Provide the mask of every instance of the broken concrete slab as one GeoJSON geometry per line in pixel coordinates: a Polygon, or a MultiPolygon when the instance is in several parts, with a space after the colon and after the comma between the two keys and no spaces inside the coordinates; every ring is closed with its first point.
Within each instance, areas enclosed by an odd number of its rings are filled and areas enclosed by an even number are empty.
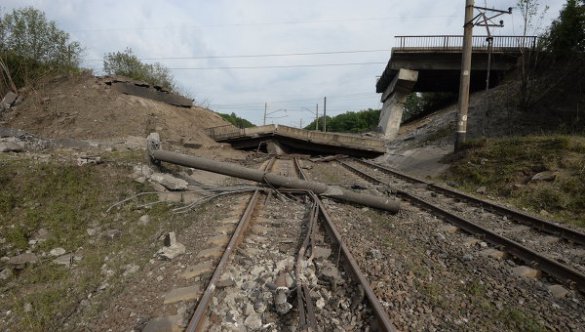
{"type": "Polygon", "coordinates": [[[63,248],[55,248],[50,250],[49,255],[56,257],[64,255],[66,252],[67,251],[63,248]]]}
{"type": "Polygon", "coordinates": [[[160,258],[171,260],[185,253],[186,249],[184,245],[180,243],[177,242],[175,245],[168,247],[165,246],[158,251],[157,254],[160,258]]]}
{"type": "Polygon", "coordinates": [[[519,266],[512,269],[513,273],[518,276],[531,279],[535,279],[539,277],[541,275],[541,271],[532,268],[527,266],[519,266]]]}
{"type": "Polygon", "coordinates": [[[32,253],[24,253],[19,255],[11,257],[8,259],[7,264],[15,266],[17,268],[22,268],[26,265],[29,264],[33,264],[38,262],[38,259],[36,255],[32,253]]]}
{"type": "Polygon", "coordinates": [[[164,304],[168,304],[173,303],[184,301],[190,301],[198,299],[201,293],[199,286],[186,286],[188,287],[177,288],[170,291],[164,296],[164,304]]]}
{"type": "Polygon", "coordinates": [[[535,174],[536,175],[532,176],[531,181],[549,181],[547,182],[553,181],[555,180],[557,175],[555,172],[549,171],[545,171],[535,174]]]}
{"type": "Polygon", "coordinates": [[[66,254],[58,257],[53,260],[52,262],[56,264],[64,266],[68,268],[72,265],[73,259],[74,258],[73,254],[69,253],[71,254],[66,254]]]}
{"type": "Polygon", "coordinates": [[[553,285],[548,286],[548,289],[551,294],[554,298],[559,299],[566,297],[570,292],[570,291],[561,285],[557,284],[553,285]]]}
{"type": "Polygon", "coordinates": [[[483,256],[492,258],[497,260],[501,260],[505,258],[508,255],[504,252],[496,249],[490,248],[483,250],[479,253],[483,256]]]}
{"type": "Polygon", "coordinates": [[[212,261],[205,261],[194,266],[190,267],[184,272],[180,275],[181,277],[185,279],[189,279],[197,277],[203,274],[212,272],[215,266],[212,261]]]}
{"type": "Polygon", "coordinates": [[[3,98],[1,102],[0,103],[0,110],[4,109],[8,109],[13,106],[13,105],[18,97],[19,96],[15,93],[11,91],[9,91],[3,98]]]}
{"type": "Polygon", "coordinates": [[[3,152],[20,152],[24,151],[25,147],[25,145],[21,142],[7,141],[3,141],[5,142],[0,142],[0,153],[3,152]]]}
{"type": "Polygon", "coordinates": [[[192,100],[171,92],[159,86],[147,84],[147,83],[116,80],[106,81],[106,84],[111,85],[116,90],[124,94],[132,95],[162,102],[175,106],[191,108],[194,105],[192,100]]]}
{"type": "Polygon", "coordinates": [[[186,190],[188,186],[187,181],[177,178],[169,174],[163,173],[153,173],[150,177],[150,179],[170,190],[177,191],[186,190]]]}

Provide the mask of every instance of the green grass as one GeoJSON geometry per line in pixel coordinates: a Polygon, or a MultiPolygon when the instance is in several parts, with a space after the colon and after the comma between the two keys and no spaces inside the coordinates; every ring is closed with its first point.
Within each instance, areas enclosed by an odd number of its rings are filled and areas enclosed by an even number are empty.
{"type": "MultiPolygon", "coordinates": [[[[140,192],[153,191],[149,186],[132,181],[128,176],[133,171],[127,161],[135,161],[143,157],[135,153],[121,153],[117,152],[104,157],[115,162],[80,167],[71,162],[57,162],[39,163],[24,155],[14,158],[0,155],[0,234],[5,242],[0,245],[0,256],[13,256],[26,250],[31,250],[40,258],[40,262],[15,273],[9,280],[0,282],[0,290],[5,296],[0,303],[0,313],[11,309],[13,319],[6,328],[13,330],[39,331],[60,330],[64,321],[77,307],[80,301],[95,291],[106,278],[99,272],[104,263],[116,273],[108,281],[110,289],[93,295],[92,305],[98,308],[108,302],[108,297],[124,289],[123,266],[132,263],[144,266],[157,248],[150,246],[163,231],[179,230],[192,221],[192,215],[176,216],[170,213],[171,206],[159,203],[147,211],[136,209],[132,202],[105,214],[107,206],[140,192]],[[41,255],[57,247],[80,254],[83,259],[70,269],[52,263],[50,258],[41,255]],[[86,230],[97,226],[106,229],[117,229],[121,231],[120,239],[109,241],[97,235],[90,237],[86,230]],[[49,231],[49,239],[31,247],[28,242],[41,227],[49,231]],[[151,216],[151,222],[144,227],[135,223],[144,212],[151,216]],[[23,312],[26,302],[32,304],[33,311],[23,312]]],[[[156,196],[146,196],[140,197],[141,203],[157,200],[156,196]]],[[[87,310],[96,315],[100,312],[91,308],[87,310]]]]}
{"type": "Polygon", "coordinates": [[[585,138],[578,136],[558,136],[533,136],[478,140],[467,143],[463,151],[454,156],[457,160],[452,164],[448,172],[443,176],[444,180],[457,183],[460,189],[474,193],[479,186],[485,186],[488,194],[501,197],[520,207],[526,208],[536,213],[544,210],[556,219],[585,227],[585,138]],[[540,182],[530,181],[532,176],[542,171],[552,171],[558,174],[554,182],[540,182]]]}

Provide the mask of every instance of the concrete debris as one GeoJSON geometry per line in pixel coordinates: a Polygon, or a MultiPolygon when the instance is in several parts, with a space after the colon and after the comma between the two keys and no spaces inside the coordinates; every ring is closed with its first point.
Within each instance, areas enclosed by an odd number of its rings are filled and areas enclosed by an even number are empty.
{"type": "Polygon", "coordinates": [[[554,298],[559,299],[560,299],[565,297],[571,292],[561,285],[555,284],[556,285],[552,285],[548,286],[548,289],[551,294],[554,298]]]}
{"type": "Polygon", "coordinates": [[[376,249],[371,249],[368,253],[368,257],[372,259],[378,260],[383,258],[383,257],[380,250],[376,249]]]}
{"type": "Polygon", "coordinates": [[[14,152],[18,153],[19,152],[23,152],[25,148],[24,144],[22,142],[8,141],[0,141],[0,152],[14,152]]]}
{"type": "Polygon", "coordinates": [[[42,242],[47,240],[49,236],[49,231],[44,228],[40,228],[32,235],[32,239],[36,240],[38,242],[42,242]]]}
{"type": "Polygon", "coordinates": [[[121,231],[116,229],[110,229],[108,230],[107,230],[102,233],[102,237],[103,237],[107,240],[111,241],[118,240],[121,236],[121,231]]]}
{"type": "Polygon", "coordinates": [[[113,79],[104,83],[111,86],[116,90],[124,94],[137,96],[162,102],[176,106],[189,108],[193,106],[193,100],[184,97],[169,91],[159,86],[151,85],[147,83],[141,82],[124,81],[116,79],[113,79]]]}
{"type": "Polygon", "coordinates": [[[131,263],[124,266],[123,269],[124,269],[123,276],[126,277],[139,271],[140,270],[140,266],[131,263]]]}
{"type": "Polygon", "coordinates": [[[96,228],[90,228],[86,229],[86,233],[91,237],[95,236],[99,232],[100,228],[98,227],[94,227],[96,228]]]}
{"type": "Polygon", "coordinates": [[[477,188],[476,193],[481,194],[483,195],[487,193],[487,188],[484,186],[480,186],[482,187],[477,188]]]}
{"type": "Polygon", "coordinates": [[[5,267],[0,273],[0,280],[6,280],[10,278],[13,274],[12,269],[8,267],[5,267]]]}
{"type": "Polygon", "coordinates": [[[175,177],[169,174],[158,173],[154,173],[150,178],[150,180],[160,184],[169,190],[178,191],[186,190],[188,186],[188,182],[184,180],[175,177]]]}
{"type": "Polygon", "coordinates": [[[139,218],[138,223],[140,225],[145,226],[149,224],[151,219],[149,215],[144,215],[139,218]]]}
{"type": "Polygon", "coordinates": [[[32,304],[28,302],[24,304],[24,308],[23,308],[25,313],[27,313],[32,312],[33,308],[32,304]]]}
{"type": "Polygon", "coordinates": [[[555,180],[557,175],[555,172],[549,171],[546,171],[535,174],[536,175],[532,176],[531,181],[546,181],[550,182],[555,180]]]}
{"type": "Polygon", "coordinates": [[[330,261],[326,261],[320,266],[319,273],[320,271],[320,276],[331,284],[334,285],[338,285],[344,282],[340,272],[336,266],[332,263],[330,261]]]}
{"type": "Polygon", "coordinates": [[[7,110],[11,108],[14,104],[18,97],[18,95],[11,91],[9,91],[4,97],[0,103],[0,111],[7,110]]]}
{"type": "Polygon", "coordinates": [[[186,249],[184,245],[176,241],[176,236],[174,232],[170,232],[164,236],[164,242],[165,246],[160,249],[156,254],[161,258],[171,260],[185,253],[186,249]]]}
{"type": "Polygon", "coordinates": [[[287,287],[278,287],[275,291],[273,295],[273,296],[276,312],[282,315],[286,314],[291,310],[293,306],[289,303],[287,298],[290,291],[287,287]]]}
{"type": "Polygon", "coordinates": [[[33,264],[38,262],[38,259],[36,255],[32,253],[24,253],[13,257],[10,257],[7,263],[14,266],[18,269],[22,269],[23,268],[28,264],[33,264]]]}
{"type": "Polygon", "coordinates": [[[168,304],[183,301],[190,301],[195,300],[199,298],[201,292],[199,286],[189,286],[187,287],[177,288],[170,291],[164,296],[164,304],[168,304]]]}
{"type": "Polygon", "coordinates": [[[73,254],[67,254],[60,256],[53,260],[53,263],[60,265],[62,265],[68,268],[72,265],[74,257],[73,254]]]}
{"type": "Polygon", "coordinates": [[[79,166],[83,166],[89,164],[94,164],[92,165],[104,163],[103,162],[100,156],[83,156],[77,158],[76,163],[79,166]]]}
{"type": "Polygon", "coordinates": [[[262,321],[259,315],[255,313],[253,313],[246,318],[244,322],[244,325],[250,329],[255,330],[260,329],[262,326],[262,321]]]}
{"type": "Polygon", "coordinates": [[[133,177],[136,178],[142,177],[148,179],[154,172],[151,168],[146,165],[135,165],[133,168],[133,177]]]}
{"type": "Polygon", "coordinates": [[[67,251],[63,248],[53,248],[55,249],[51,249],[49,253],[50,256],[57,257],[65,254],[66,252],[67,251]]]}

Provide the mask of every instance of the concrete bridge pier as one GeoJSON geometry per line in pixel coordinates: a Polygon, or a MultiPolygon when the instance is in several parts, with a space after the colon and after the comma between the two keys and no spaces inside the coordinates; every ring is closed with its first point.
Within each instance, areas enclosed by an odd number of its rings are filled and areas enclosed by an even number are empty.
{"type": "Polygon", "coordinates": [[[384,135],[384,139],[393,139],[397,136],[400,126],[405,102],[407,97],[411,92],[418,79],[418,71],[406,69],[399,69],[397,74],[382,95],[381,100],[383,104],[378,127],[384,135]]]}

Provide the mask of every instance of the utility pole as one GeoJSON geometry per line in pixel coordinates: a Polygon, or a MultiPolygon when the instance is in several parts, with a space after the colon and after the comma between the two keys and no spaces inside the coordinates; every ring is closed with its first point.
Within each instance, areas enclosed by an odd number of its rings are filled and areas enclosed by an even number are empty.
{"type": "Polygon", "coordinates": [[[301,117],[299,124],[299,128],[302,129],[303,127],[303,120],[301,117]]]}
{"type": "Polygon", "coordinates": [[[319,129],[319,121],[318,104],[316,104],[316,111],[315,116],[316,114],[315,127],[316,131],[320,130],[319,129]]]}
{"type": "Polygon", "coordinates": [[[266,125],[267,108],[267,102],[265,102],[264,114],[263,125],[266,125]]]}
{"type": "Polygon", "coordinates": [[[455,151],[459,151],[465,142],[466,140],[467,122],[469,102],[470,75],[471,67],[472,46],[473,28],[473,22],[474,0],[466,0],[463,43],[462,64],[460,79],[458,106],[459,110],[457,122],[457,130],[455,144],[455,151]]]}
{"type": "Polygon", "coordinates": [[[488,27],[503,27],[503,20],[498,24],[490,21],[504,14],[512,14],[511,6],[507,11],[474,6],[474,0],[466,0],[462,61],[462,65],[460,77],[460,82],[458,106],[459,110],[457,122],[457,130],[455,144],[455,151],[459,151],[462,147],[466,140],[469,100],[471,66],[471,62],[473,43],[473,29],[474,25],[485,26],[488,33],[488,71],[486,74],[486,89],[489,89],[489,72],[491,69],[491,52],[493,45],[493,39],[488,27]],[[473,17],[474,9],[478,9],[481,13],[473,17]],[[495,15],[488,17],[485,12],[495,12],[495,15]]]}
{"type": "Polygon", "coordinates": [[[327,97],[324,97],[324,103],[323,110],[324,118],[323,131],[326,132],[327,132],[327,126],[326,121],[327,123],[326,113],[327,97]]]}

